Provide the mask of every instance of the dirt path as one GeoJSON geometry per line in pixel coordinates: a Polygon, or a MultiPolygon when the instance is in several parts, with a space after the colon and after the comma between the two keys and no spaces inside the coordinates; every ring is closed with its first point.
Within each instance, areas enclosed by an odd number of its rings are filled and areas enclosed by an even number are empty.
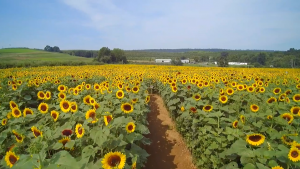
{"type": "Polygon", "coordinates": [[[150,156],[148,159],[145,169],[196,169],[192,163],[192,157],[179,133],[175,129],[174,123],[170,117],[168,112],[164,105],[164,103],[161,97],[157,95],[151,95],[151,102],[150,100],[151,112],[148,116],[149,128],[151,134],[147,135],[146,137],[151,139],[152,143],[150,146],[145,147],[150,156]]]}

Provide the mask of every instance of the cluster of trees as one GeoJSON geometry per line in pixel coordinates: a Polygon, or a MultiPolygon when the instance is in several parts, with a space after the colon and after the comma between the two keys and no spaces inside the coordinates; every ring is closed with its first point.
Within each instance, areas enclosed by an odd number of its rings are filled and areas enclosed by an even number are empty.
{"type": "Polygon", "coordinates": [[[105,63],[122,63],[124,64],[128,63],[125,53],[122,49],[116,48],[115,48],[112,50],[111,50],[107,47],[102,47],[99,51],[97,57],[94,59],[97,61],[105,63]]]}
{"type": "Polygon", "coordinates": [[[45,51],[54,52],[58,52],[63,53],[59,50],[61,49],[57,46],[52,47],[48,45],[44,48],[45,51]]]}
{"type": "Polygon", "coordinates": [[[98,51],[86,50],[64,50],[63,53],[66,53],[73,56],[77,56],[89,58],[93,58],[98,55],[98,51]]]}

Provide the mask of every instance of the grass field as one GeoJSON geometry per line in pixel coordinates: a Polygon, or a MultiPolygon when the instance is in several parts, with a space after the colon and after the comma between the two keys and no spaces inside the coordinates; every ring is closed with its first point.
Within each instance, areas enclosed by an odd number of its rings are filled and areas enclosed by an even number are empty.
{"type": "Polygon", "coordinates": [[[0,49],[0,57],[1,63],[17,63],[36,62],[65,62],[69,61],[76,62],[92,62],[92,59],[90,58],[79,57],[61,53],[49,52],[39,50],[27,49],[23,49],[18,48],[14,49],[0,49]]]}

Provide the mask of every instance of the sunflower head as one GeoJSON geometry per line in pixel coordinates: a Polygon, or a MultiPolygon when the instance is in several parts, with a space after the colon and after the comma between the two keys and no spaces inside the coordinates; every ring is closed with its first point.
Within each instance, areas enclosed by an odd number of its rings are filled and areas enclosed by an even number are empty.
{"type": "Polygon", "coordinates": [[[273,116],[272,115],[268,115],[267,118],[269,120],[273,119],[273,116]]]}
{"type": "Polygon", "coordinates": [[[288,122],[288,124],[291,124],[294,119],[293,115],[289,113],[285,113],[280,116],[288,122]]]}
{"type": "Polygon", "coordinates": [[[53,110],[52,112],[51,110],[51,117],[53,118],[54,122],[56,122],[59,116],[59,113],[57,111],[53,110]]]}
{"type": "Polygon", "coordinates": [[[3,118],[1,122],[2,126],[5,126],[7,123],[7,119],[5,117],[4,120],[3,118]]]}
{"type": "Polygon", "coordinates": [[[123,90],[119,90],[116,92],[116,96],[118,99],[122,99],[124,97],[124,93],[123,90]]]}
{"type": "Polygon", "coordinates": [[[219,101],[223,104],[224,104],[228,101],[228,97],[225,95],[223,95],[219,97],[219,101]]]}
{"type": "Polygon", "coordinates": [[[201,95],[197,93],[198,94],[193,95],[193,98],[197,101],[201,99],[201,95]]]}
{"type": "Polygon", "coordinates": [[[291,161],[296,162],[300,161],[300,150],[299,150],[295,147],[291,147],[290,151],[289,152],[288,157],[291,161]]]}
{"type": "Polygon", "coordinates": [[[18,108],[18,106],[14,101],[10,101],[9,105],[10,103],[10,109],[12,109],[16,107],[18,108]]]}
{"type": "Polygon", "coordinates": [[[62,131],[62,135],[67,136],[68,136],[72,135],[73,131],[69,129],[65,129],[62,131]]]}
{"type": "Polygon", "coordinates": [[[110,152],[106,154],[101,162],[102,164],[102,168],[107,169],[114,169],[112,168],[120,169],[124,168],[126,160],[126,155],[123,154],[119,152],[110,152]]]}
{"type": "Polygon", "coordinates": [[[83,134],[84,136],[85,131],[83,127],[82,128],[82,124],[77,124],[75,128],[75,131],[77,138],[82,138],[83,134]]]}
{"type": "Polygon", "coordinates": [[[231,88],[227,88],[226,91],[227,95],[231,95],[234,94],[234,90],[231,88]]]}
{"type": "Polygon", "coordinates": [[[171,87],[172,91],[172,92],[176,93],[178,91],[177,86],[173,86],[171,87]]]}
{"type": "Polygon", "coordinates": [[[138,86],[134,86],[132,89],[133,94],[134,93],[138,93],[139,91],[139,87],[138,86]]]}
{"type": "Polygon", "coordinates": [[[268,99],[267,102],[268,103],[278,102],[276,101],[278,100],[274,97],[272,97],[268,99]]]}
{"type": "Polygon", "coordinates": [[[300,94],[296,94],[293,96],[293,100],[296,102],[300,102],[300,94]]]}
{"type": "Polygon", "coordinates": [[[238,126],[238,120],[235,120],[232,124],[233,128],[237,128],[238,126]]]}
{"type": "Polygon", "coordinates": [[[59,84],[58,89],[60,92],[65,92],[67,90],[66,86],[62,85],[60,85],[59,84]]]}
{"type": "Polygon", "coordinates": [[[296,106],[295,106],[290,109],[291,113],[295,116],[296,115],[300,116],[300,107],[296,106]]]}
{"type": "Polygon", "coordinates": [[[44,114],[48,112],[48,104],[43,102],[44,103],[40,103],[38,107],[38,110],[42,113],[44,114]]]}
{"type": "Polygon", "coordinates": [[[254,92],[254,87],[253,86],[249,86],[248,85],[247,90],[249,93],[254,92]]]}
{"type": "Polygon", "coordinates": [[[48,100],[51,98],[51,93],[52,92],[48,91],[45,93],[45,99],[48,100]]]}
{"type": "Polygon", "coordinates": [[[26,117],[28,115],[32,115],[33,114],[33,110],[32,110],[29,108],[25,108],[23,111],[23,116],[26,117]]]}
{"type": "Polygon", "coordinates": [[[146,105],[148,102],[149,104],[150,98],[150,96],[148,95],[145,100],[146,105]]]}
{"type": "Polygon", "coordinates": [[[78,108],[77,103],[75,102],[70,102],[70,109],[72,113],[73,113],[77,112],[78,108]]]}
{"type": "Polygon", "coordinates": [[[34,137],[38,137],[39,136],[43,137],[42,132],[41,131],[37,129],[38,128],[34,126],[32,127],[31,128],[31,129],[33,133],[34,137]]]}
{"type": "Polygon", "coordinates": [[[131,113],[133,110],[133,105],[129,103],[125,103],[121,105],[121,108],[124,113],[131,113]]]}
{"type": "Polygon", "coordinates": [[[272,169],[285,169],[283,167],[279,166],[275,166],[275,167],[270,168],[272,169]]]}
{"type": "Polygon", "coordinates": [[[16,107],[12,109],[12,116],[16,118],[19,118],[22,114],[18,107],[16,107]]]}
{"type": "Polygon", "coordinates": [[[250,108],[252,112],[257,112],[259,110],[259,106],[255,104],[250,105],[250,108]]]}
{"type": "Polygon", "coordinates": [[[37,93],[38,99],[45,99],[45,93],[43,91],[40,91],[37,93]]]}
{"type": "Polygon", "coordinates": [[[96,118],[96,113],[94,109],[91,109],[87,111],[86,114],[86,119],[92,118],[91,119],[93,120],[89,122],[91,123],[95,123],[99,120],[96,118]]]}
{"type": "Polygon", "coordinates": [[[131,133],[135,131],[135,127],[136,127],[134,123],[133,122],[129,122],[126,126],[126,129],[127,133],[131,133]]]}
{"type": "Polygon", "coordinates": [[[100,104],[99,103],[95,103],[93,106],[93,107],[96,111],[99,107],[100,109],[100,104]]]}
{"type": "Polygon", "coordinates": [[[265,136],[261,134],[250,134],[248,135],[247,136],[246,141],[251,145],[255,146],[259,146],[260,145],[264,142],[265,138],[265,136]]]}
{"type": "Polygon", "coordinates": [[[191,107],[190,110],[192,113],[196,113],[197,111],[196,107],[191,107]]]}
{"type": "Polygon", "coordinates": [[[213,107],[212,105],[205,105],[203,108],[203,109],[205,112],[209,112],[212,111],[213,107]]]}
{"type": "Polygon", "coordinates": [[[66,94],[62,92],[61,91],[58,95],[58,98],[62,100],[65,100],[66,98],[66,94]]]}
{"type": "Polygon", "coordinates": [[[273,93],[276,95],[280,93],[281,92],[281,88],[275,88],[274,90],[273,88],[273,93]]]}
{"type": "Polygon", "coordinates": [[[71,107],[71,106],[70,102],[66,100],[62,100],[60,103],[60,107],[63,112],[66,113],[70,111],[71,107]]]}
{"type": "Polygon", "coordinates": [[[60,140],[58,141],[63,144],[64,147],[65,145],[65,144],[69,142],[70,140],[70,138],[69,137],[65,137],[60,140]]]}
{"type": "Polygon", "coordinates": [[[112,121],[113,119],[112,115],[106,115],[108,116],[104,116],[104,121],[106,126],[110,123],[111,119],[112,121]]]}
{"type": "Polygon", "coordinates": [[[10,151],[8,151],[7,153],[6,151],[5,159],[7,166],[11,167],[9,168],[13,167],[14,164],[19,160],[19,156],[17,156],[14,152],[10,151]]]}

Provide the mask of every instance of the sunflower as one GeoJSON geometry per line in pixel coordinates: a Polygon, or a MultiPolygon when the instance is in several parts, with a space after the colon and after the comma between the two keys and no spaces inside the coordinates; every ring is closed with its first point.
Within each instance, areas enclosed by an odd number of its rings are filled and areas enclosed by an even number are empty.
{"type": "Polygon", "coordinates": [[[84,97],[83,100],[85,104],[90,105],[90,101],[91,97],[92,96],[88,95],[84,97]]]}
{"type": "Polygon", "coordinates": [[[59,116],[59,113],[57,111],[53,110],[52,112],[51,110],[51,117],[53,118],[54,122],[56,122],[59,116]]]}
{"type": "Polygon", "coordinates": [[[248,135],[247,136],[246,141],[251,145],[258,146],[262,144],[263,142],[264,144],[265,136],[261,134],[250,134],[248,135]]]}
{"type": "Polygon", "coordinates": [[[79,93],[79,91],[76,87],[73,91],[73,95],[78,95],[79,93]]]}
{"type": "Polygon", "coordinates": [[[255,104],[250,105],[250,108],[252,112],[257,112],[259,110],[259,106],[255,104]]]}
{"type": "Polygon", "coordinates": [[[96,110],[99,108],[100,108],[100,104],[99,103],[95,103],[93,106],[93,109],[96,110]]]}
{"type": "Polygon", "coordinates": [[[139,91],[139,87],[138,86],[134,86],[132,89],[133,94],[134,93],[138,93],[139,91]]]}
{"type": "Polygon", "coordinates": [[[228,97],[225,95],[223,95],[219,97],[219,101],[224,104],[228,101],[228,97]]]}
{"type": "Polygon", "coordinates": [[[187,83],[187,79],[182,79],[181,82],[182,84],[186,84],[187,83]]]}
{"type": "Polygon", "coordinates": [[[77,124],[75,128],[75,131],[77,138],[82,138],[83,134],[84,136],[85,131],[83,127],[82,128],[82,124],[77,124]]]}
{"type": "Polygon", "coordinates": [[[149,104],[150,98],[150,96],[148,95],[145,100],[146,105],[148,102],[149,104]]]}
{"type": "Polygon", "coordinates": [[[17,89],[17,85],[13,84],[15,85],[12,85],[12,89],[15,91],[17,89]]]}
{"type": "Polygon", "coordinates": [[[290,134],[288,135],[283,135],[281,138],[282,142],[287,145],[292,145],[293,144],[293,140],[288,136],[296,136],[294,134],[290,134]]]}
{"type": "Polygon", "coordinates": [[[64,147],[65,145],[65,144],[69,142],[70,140],[70,138],[69,137],[66,137],[62,138],[60,141],[59,139],[59,143],[62,143],[64,147]]]}
{"type": "Polygon", "coordinates": [[[58,98],[62,100],[66,99],[66,94],[62,92],[61,91],[58,95],[58,98]]]}
{"type": "Polygon", "coordinates": [[[272,115],[268,115],[267,118],[269,120],[273,119],[273,116],[272,115]]]}
{"type": "Polygon", "coordinates": [[[43,102],[44,103],[40,103],[38,107],[38,110],[42,113],[44,114],[48,112],[48,104],[43,102]]]}
{"type": "Polygon", "coordinates": [[[288,124],[291,124],[294,119],[293,115],[289,113],[285,113],[280,116],[288,122],[288,124]]]}
{"type": "Polygon", "coordinates": [[[118,90],[116,93],[116,97],[119,99],[122,99],[124,96],[124,92],[122,90],[118,90]]]}
{"type": "Polygon", "coordinates": [[[285,100],[286,103],[290,103],[290,100],[287,96],[285,100]]]}
{"type": "Polygon", "coordinates": [[[14,101],[10,101],[9,103],[10,105],[10,109],[12,109],[16,107],[18,108],[18,106],[14,101]]]}
{"type": "Polygon", "coordinates": [[[181,106],[181,111],[183,112],[185,110],[184,106],[181,106]]]}
{"type": "Polygon", "coordinates": [[[14,164],[19,160],[19,156],[17,156],[14,152],[8,151],[7,153],[6,151],[5,159],[7,166],[11,167],[9,168],[13,167],[14,164]]]}
{"type": "Polygon", "coordinates": [[[268,103],[278,102],[276,101],[278,100],[274,97],[272,97],[268,99],[267,102],[268,103]]]}
{"type": "Polygon", "coordinates": [[[29,108],[25,108],[23,111],[23,116],[26,117],[28,115],[32,115],[33,114],[33,110],[32,110],[29,108]]]}
{"type": "Polygon", "coordinates": [[[37,127],[33,126],[32,128],[31,126],[31,129],[33,133],[34,137],[38,137],[39,136],[43,137],[42,132],[43,131],[38,130],[37,127]]]}
{"type": "Polygon", "coordinates": [[[20,143],[22,143],[25,137],[22,135],[18,133],[14,130],[12,131],[16,138],[16,141],[20,143]]]}
{"type": "Polygon", "coordinates": [[[136,162],[135,162],[132,164],[132,168],[130,169],[136,169],[136,162]]]}
{"type": "Polygon", "coordinates": [[[87,111],[86,114],[86,119],[92,118],[92,121],[89,123],[95,123],[99,120],[96,118],[96,113],[94,109],[91,109],[87,111]]]}
{"type": "Polygon", "coordinates": [[[295,141],[293,141],[292,146],[292,147],[296,147],[299,151],[300,149],[300,143],[298,143],[295,141]]]}
{"type": "Polygon", "coordinates": [[[124,113],[131,113],[133,110],[133,105],[129,103],[125,103],[121,105],[121,108],[124,113]]]}
{"type": "Polygon", "coordinates": [[[112,115],[106,115],[108,116],[104,116],[104,121],[106,126],[109,124],[107,123],[111,123],[109,122],[113,119],[112,115]]]}
{"type": "Polygon", "coordinates": [[[67,90],[66,86],[62,85],[60,85],[59,84],[58,89],[60,92],[65,92],[67,90]]]}
{"type": "Polygon", "coordinates": [[[110,152],[106,154],[101,162],[102,164],[102,168],[107,169],[123,169],[125,165],[126,159],[126,155],[125,155],[120,152],[110,152]]]}
{"type": "Polygon", "coordinates": [[[296,102],[300,102],[300,94],[296,94],[293,96],[293,100],[296,102]]]}
{"type": "Polygon", "coordinates": [[[60,107],[62,111],[66,113],[70,111],[71,107],[70,102],[66,100],[64,100],[60,102],[60,107]]]}
{"type": "Polygon", "coordinates": [[[264,87],[260,87],[259,90],[260,93],[264,93],[265,92],[265,88],[264,87]]]}
{"type": "Polygon", "coordinates": [[[94,105],[96,103],[95,99],[91,97],[89,101],[90,101],[90,105],[94,105]]]}
{"type": "Polygon", "coordinates": [[[208,112],[212,111],[213,107],[212,105],[207,105],[203,107],[203,110],[207,112],[208,112]]]}
{"type": "Polygon", "coordinates": [[[133,98],[132,100],[131,98],[131,102],[134,104],[137,103],[138,99],[137,98],[133,98]]]}
{"type": "Polygon", "coordinates": [[[1,122],[2,126],[5,126],[7,123],[7,119],[5,117],[4,120],[3,118],[1,122]]]}
{"type": "Polygon", "coordinates": [[[131,133],[135,131],[135,127],[136,127],[134,123],[133,122],[129,122],[126,126],[126,129],[127,133],[131,133]]]}
{"type": "Polygon", "coordinates": [[[283,167],[279,166],[275,166],[275,167],[270,168],[272,169],[285,169],[283,167]]]}
{"type": "Polygon", "coordinates": [[[100,91],[100,85],[98,84],[94,84],[94,90],[98,91],[99,89],[100,91]]]}
{"type": "Polygon", "coordinates": [[[237,128],[238,126],[238,120],[235,120],[232,124],[233,128],[237,128]]]}
{"type": "Polygon", "coordinates": [[[16,118],[19,118],[22,114],[18,107],[16,107],[12,109],[12,116],[16,118]]]}
{"type": "Polygon", "coordinates": [[[197,93],[198,94],[193,95],[193,98],[197,101],[199,101],[201,99],[201,95],[197,93]]]}
{"type": "Polygon", "coordinates": [[[48,100],[51,98],[51,93],[52,92],[48,91],[45,93],[45,99],[48,100]]]}
{"type": "Polygon", "coordinates": [[[285,94],[288,95],[292,93],[292,90],[289,89],[285,91],[285,94]]]}
{"type": "Polygon", "coordinates": [[[171,86],[172,92],[176,93],[178,90],[176,86],[173,86],[172,88],[171,86]]]}
{"type": "Polygon", "coordinates": [[[293,115],[297,115],[300,116],[300,107],[292,107],[290,110],[293,115]]]}
{"type": "Polygon", "coordinates": [[[276,95],[280,93],[281,92],[281,88],[275,88],[274,90],[273,88],[273,93],[276,95]]]}
{"type": "Polygon", "coordinates": [[[86,84],[85,86],[86,90],[90,90],[91,88],[91,84],[86,84]]]}
{"type": "Polygon", "coordinates": [[[121,89],[119,90],[123,89],[123,84],[122,83],[118,83],[117,85],[118,89],[121,89]]]}
{"type": "Polygon", "coordinates": [[[226,91],[227,94],[230,95],[234,94],[234,90],[231,88],[227,88],[226,91]]]}
{"type": "Polygon", "coordinates": [[[37,93],[38,99],[45,99],[45,93],[43,91],[40,91],[37,93]]]}
{"type": "Polygon", "coordinates": [[[246,116],[242,115],[240,117],[241,122],[244,124],[245,122],[245,117],[246,116]]]}
{"type": "Polygon", "coordinates": [[[72,113],[73,113],[77,112],[78,108],[77,103],[75,102],[70,102],[70,109],[72,113]]]}
{"type": "Polygon", "coordinates": [[[295,147],[291,147],[290,151],[289,152],[288,157],[291,161],[296,162],[300,161],[300,150],[299,150],[295,147]]]}
{"type": "Polygon", "coordinates": [[[237,85],[237,90],[239,91],[243,91],[245,89],[244,86],[245,85],[239,84],[241,85],[237,85]]]}
{"type": "Polygon", "coordinates": [[[71,134],[73,133],[72,130],[68,129],[64,129],[62,132],[62,135],[67,136],[73,135],[71,134]]]}

